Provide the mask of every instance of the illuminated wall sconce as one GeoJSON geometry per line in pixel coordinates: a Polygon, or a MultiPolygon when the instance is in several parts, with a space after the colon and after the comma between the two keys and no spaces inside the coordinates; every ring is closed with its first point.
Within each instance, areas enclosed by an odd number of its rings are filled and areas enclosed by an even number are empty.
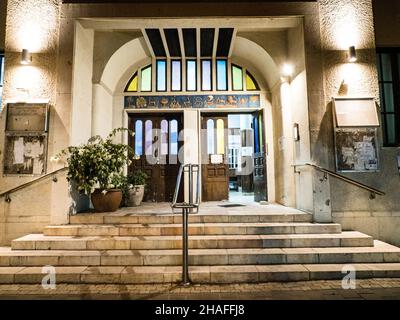
{"type": "Polygon", "coordinates": [[[357,60],[356,50],[354,46],[350,46],[348,50],[348,61],[351,62],[356,62],[357,60]]]}
{"type": "Polygon", "coordinates": [[[292,65],[287,63],[285,63],[282,67],[282,76],[287,77],[291,77],[293,75],[294,69],[292,65]]]}
{"type": "Polygon", "coordinates": [[[21,55],[21,64],[26,65],[30,64],[32,61],[32,57],[30,53],[27,49],[23,49],[21,55]]]}
{"type": "Polygon", "coordinates": [[[293,128],[293,138],[295,142],[300,141],[299,125],[298,123],[294,123],[293,128]]]}

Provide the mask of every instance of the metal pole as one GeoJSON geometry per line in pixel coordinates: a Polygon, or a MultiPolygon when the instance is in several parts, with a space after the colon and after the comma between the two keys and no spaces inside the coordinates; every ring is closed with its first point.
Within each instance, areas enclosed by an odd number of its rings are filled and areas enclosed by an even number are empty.
{"type": "Polygon", "coordinates": [[[183,237],[182,250],[183,250],[182,254],[183,258],[182,273],[182,279],[183,285],[189,285],[190,283],[188,271],[188,213],[189,209],[187,208],[183,208],[182,211],[183,231],[183,237]]]}

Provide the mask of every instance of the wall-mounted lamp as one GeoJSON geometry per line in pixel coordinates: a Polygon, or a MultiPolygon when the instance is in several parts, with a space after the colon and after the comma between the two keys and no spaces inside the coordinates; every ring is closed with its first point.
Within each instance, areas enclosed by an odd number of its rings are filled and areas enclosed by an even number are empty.
{"type": "Polygon", "coordinates": [[[23,49],[21,55],[21,64],[26,65],[30,64],[32,61],[32,57],[30,53],[27,49],[23,49]]]}
{"type": "Polygon", "coordinates": [[[291,77],[293,75],[294,69],[292,65],[287,63],[285,63],[282,67],[282,76],[287,77],[291,77]]]}
{"type": "Polygon", "coordinates": [[[357,60],[356,50],[354,46],[350,46],[348,50],[348,61],[351,62],[356,62],[357,60]]]}

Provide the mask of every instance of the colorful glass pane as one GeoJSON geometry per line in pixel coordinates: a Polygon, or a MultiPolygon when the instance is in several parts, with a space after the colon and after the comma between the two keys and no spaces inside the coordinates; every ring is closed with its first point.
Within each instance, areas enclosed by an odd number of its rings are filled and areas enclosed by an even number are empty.
{"type": "Polygon", "coordinates": [[[225,145],[224,128],[224,120],[222,119],[218,119],[217,122],[217,154],[225,154],[225,145]]]}
{"type": "Polygon", "coordinates": [[[170,154],[173,155],[177,155],[178,153],[178,124],[177,120],[171,120],[170,123],[170,154]]]}
{"type": "Polygon", "coordinates": [[[187,77],[187,90],[190,91],[195,91],[197,87],[196,84],[197,80],[196,75],[196,61],[194,60],[187,60],[187,71],[186,69],[187,77]]]}
{"type": "Polygon", "coordinates": [[[181,86],[181,61],[175,60],[174,59],[171,63],[172,85],[172,91],[179,91],[182,89],[181,86]]]}
{"type": "Polygon", "coordinates": [[[167,155],[168,153],[168,121],[166,120],[162,120],[161,123],[161,155],[167,155]]]}
{"type": "Polygon", "coordinates": [[[137,120],[135,124],[135,155],[142,155],[143,153],[143,125],[142,120],[137,120]]]}
{"type": "Polygon", "coordinates": [[[166,60],[157,60],[157,91],[166,91],[166,60]]]}
{"type": "Polygon", "coordinates": [[[147,120],[145,123],[145,154],[148,155],[152,155],[152,145],[153,137],[152,122],[151,120],[147,120]]]}
{"type": "Polygon", "coordinates": [[[209,154],[213,154],[215,153],[214,134],[214,120],[210,119],[208,120],[207,121],[207,153],[209,154]]]}
{"type": "Polygon", "coordinates": [[[141,91],[151,91],[152,73],[152,69],[151,65],[149,65],[141,70],[141,91]]]}
{"type": "Polygon", "coordinates": [[[217,60],[217,90],[227,90],[227,61],[225,60],[217,60]]]}
{"type": "Polygon", "coordinates": [[[239,66],[232,65],[232,89],[235,90],[243,90],[243,75],[242,68],[238,67],[239,66]]]}
{"type": "Polygon", "coordinates": [[[246,90],[250,91],[253,90],[258,90],[258,86],[253,77],[247,72],[246,75],[246,90]]]}
{"type": "Polygon", "coordinates": [[[210,91],[212,90],[211,83],[211,60],[202,60],[202,69],[201,67],[202,73],[202,90],[205,91],[210,91]]]}

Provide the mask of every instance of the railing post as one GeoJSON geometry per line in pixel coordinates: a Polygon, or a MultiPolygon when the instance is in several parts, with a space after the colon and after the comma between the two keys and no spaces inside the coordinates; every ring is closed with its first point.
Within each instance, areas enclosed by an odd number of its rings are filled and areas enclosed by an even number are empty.
{"type": "Polygon", "coordinates": [[[182,233],[183,240],[182,238],[182,255],[183,259],[182,268],[182,284],[186,286],[190,284],[188,268],[189,261],[188,260],[188,218],[189,208],[183,208],[182,211],[183,235],[182,233]]]}

